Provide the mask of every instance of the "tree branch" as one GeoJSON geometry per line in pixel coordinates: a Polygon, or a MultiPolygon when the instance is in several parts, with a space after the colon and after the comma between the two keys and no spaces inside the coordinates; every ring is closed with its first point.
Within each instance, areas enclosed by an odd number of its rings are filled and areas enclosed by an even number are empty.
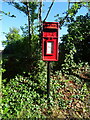
{"type": "MultiPolygon", "coordinates": [[[[68,17],[70,14],[68,11],[71,9],[72,11],[73,7],[72,5],[72,7],[68,9],[66,16],[58,23],[60,23],[60,27],[62,27],[65,21],[68,17]]],[[[78,9],[73,11],[76,12],[76,11],[82,7],[80,6],[80,8],[76,8],[78,9]]],[[[76,14],[76,13],[73,15],[75,16],[76,14]]],[[[79,2],[78,4],[80,4],[79,2]]],[[[75,3],[76,5],[76,2],[75,3]]]]}
{"type": "Polygon", "coordinates": [[[53,0],[53,1],[50,6],[45,18],[43,21],[44,22],[45,22],[48,16],[53,5],[55,1],[56,0],[53,0]]]}
{"type": "Polygon", "coordinates": [[[39,4],[39,13],[38,15],[39,19],[40,24],[42,20],[41,14],[42,12],[42,0],[39,4]]]}
{"type": "Polygon", "coordinates": [[[11,15],[10,12],[6,13],[6,12],[0,10],[0,13],[6,15],[10,17],[12,17],[16,18],[16,16],[15,15],[11,15]]]}
{"type": "Polygon", "coordinates": [[[41,45],[42,41],[41,43],[42,37],[41,35],[42,31],[42,0],[39,4],[39,12],[38,16],[39,20],[39,33],[40,43],[40,47],[41,45]]]}

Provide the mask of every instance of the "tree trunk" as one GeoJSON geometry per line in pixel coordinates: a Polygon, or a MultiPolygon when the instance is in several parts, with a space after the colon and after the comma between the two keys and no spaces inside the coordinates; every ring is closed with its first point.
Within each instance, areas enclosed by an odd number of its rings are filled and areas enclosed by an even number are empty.
{"type": "Polygon", "coordinates": [[[31,40],[31,30],[30,32],[31,24],[31,17],[30,13],[29,2],[27,0],[27,8],[28,20],[28,49],[29,57],[33,56],[32,55],[32,52],[31,43],[32,45],[31,40]]]}

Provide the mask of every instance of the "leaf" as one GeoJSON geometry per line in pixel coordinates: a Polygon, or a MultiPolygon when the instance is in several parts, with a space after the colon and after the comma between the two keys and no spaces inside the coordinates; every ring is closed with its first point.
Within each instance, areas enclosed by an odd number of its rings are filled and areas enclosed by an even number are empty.
{"type": "Polygon", "coordinates": [[[6,14],[6,15],[10,15],[10,12],[9,12],[7,13],[6,14]]]}
{"type": "Polygon", "coordinates": [[[6,107],[3,112],[5,114],[10,110],[6,107]]]}
{"type": "Polygon", "coordinates": [[[16,19],[16,16],[14,15],[9,16],[11,17],[15,17],[16,19]]]}

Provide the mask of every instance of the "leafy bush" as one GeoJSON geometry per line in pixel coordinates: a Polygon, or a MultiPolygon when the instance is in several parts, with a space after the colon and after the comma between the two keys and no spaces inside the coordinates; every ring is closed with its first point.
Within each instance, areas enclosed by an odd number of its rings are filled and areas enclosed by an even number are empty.
{"type": "Polygon", "coordinates": [[[6,81],[5,79],[3,82],[3,86],[2,91],[3,95],[2,96],[2,118],[6,119],[7,118],[40,118],[45,116],[42,113],[41,115],[43,107],[46,106],[46,80],[45,66],[43,61],[38,61],[38,68],[35,69],[39,71],[34,73],[36,74],[32,74],[28,73],[28,77],[25,77],[18,75],[13,79],[9,79],[11,80],[6,84],[4,84],[6,81]]]}
{"type": "Polygon", "coordinates": [[[81,81],[80,79],[72,75],[65,75],[64,77],[60,71],[55,72],[57,73],[53,75],[52,73],[51,78],[50,98],[50,102],[49,106],[47,106],[46,83],[46,77],[45,70],[43,73],[44,66],[43,68],[44,62],[40,61],[38,61],[39,64],[37,65],[42,66],[42,69],[39,68],[39,72],[37,73],[35,77],[28,73],[29,76],[27,77],[19,76],[19,75],[14,78],[16,79],[11,79],[9,83],[4,86],[3,84],[2,94],[3,92],[2,101],[2,118],[6,119],[9,118],[80,118],[84,119],[85,118],[89,118],[89,109],[90,105],[89,104],[89,100],[90,96],[88,87],[86,83],[81,81]]]}
{"type": "Polygon", "coordinates": [[[7,78],[8,79],[7,81],[8,83],[9,79],[13,78],[18,74],[22,75],[24,71],[25,72],[28,72],[26,73],[31,72],[29,73],[33,72],[33,68],[34,70],[37,66],[38,59],[39,61],[41,56],[40,51],[40,49],[38,39],[39,39],[38,35],[32,35],[31,39],[32,43],[32,51],[30,51],[30,46],[28,42],[28,38],[27,36],[25,37],[20,37],[22,38],[15,40],[17,41],[11,40],[13,41],[9,43],[5,48],[3,52],[3,68],[6,69],[6,70],[3,75],[3,79],[7,78]],[[29,55],[33,54],[32,55],[32,56],[29,55]]]}

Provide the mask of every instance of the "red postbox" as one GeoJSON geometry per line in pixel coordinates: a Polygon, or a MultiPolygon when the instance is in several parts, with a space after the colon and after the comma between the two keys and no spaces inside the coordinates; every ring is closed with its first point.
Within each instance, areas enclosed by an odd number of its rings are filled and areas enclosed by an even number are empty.
{"type": "Polygon", "coordinates": [[[57,22],[44,22],[43,25],[42,40],[42,59],[45,61],[58,61],[58,37],[59,23],[57,22]]]}

